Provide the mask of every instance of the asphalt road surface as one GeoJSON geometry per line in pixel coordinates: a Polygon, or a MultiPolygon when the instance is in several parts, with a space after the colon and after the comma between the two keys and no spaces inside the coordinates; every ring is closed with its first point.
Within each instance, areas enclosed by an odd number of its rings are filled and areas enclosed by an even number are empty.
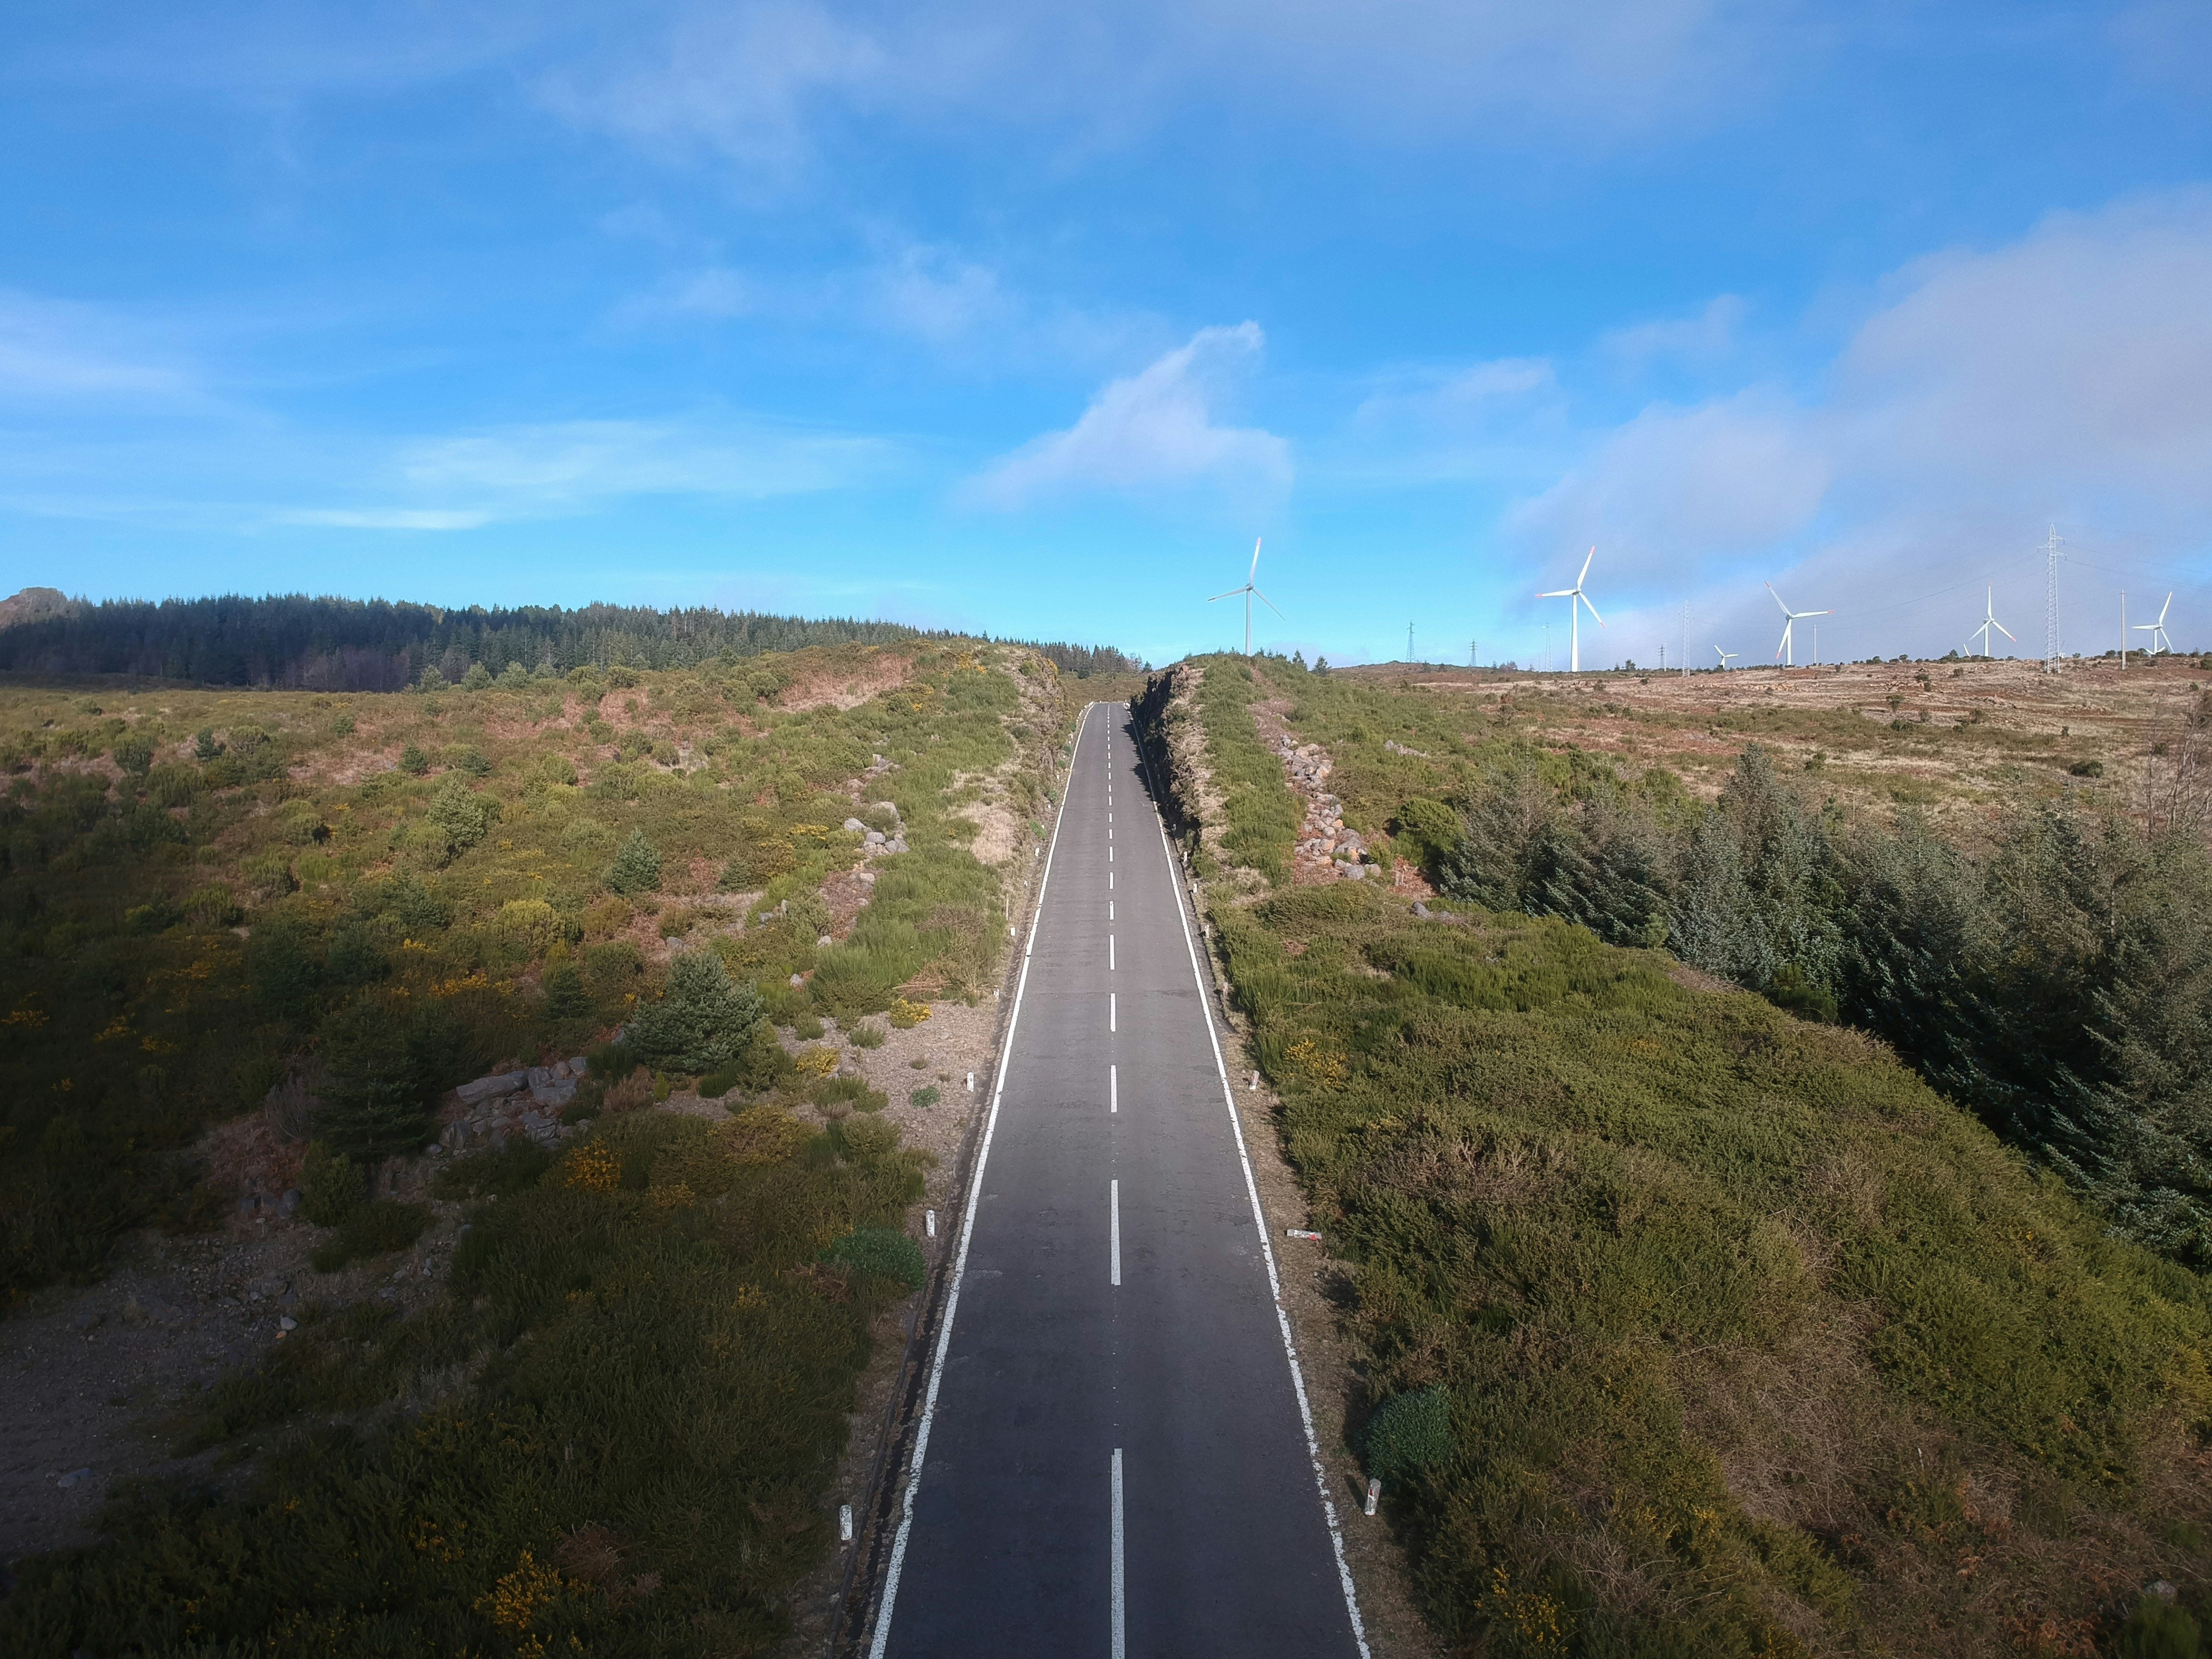
{"type": "Polygon", "coordinates": [[[1028,1655],[1349,1659],[1366,1652],[1323,1487],[1290,1341],[1179,885],[1121,704],[1095,705],[1083,720],[963,1228],[872,1652],[911,1659],[1028,1655]]]}

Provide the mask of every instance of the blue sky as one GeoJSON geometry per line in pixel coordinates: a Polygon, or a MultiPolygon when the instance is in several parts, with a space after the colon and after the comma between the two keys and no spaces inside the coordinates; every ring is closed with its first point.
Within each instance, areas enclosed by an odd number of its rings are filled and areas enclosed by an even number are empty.
{"type": "Polygon", "coordinates": [[[1419,656],[1531,659],[1549,621],[1564,665],[1564,586],[1595,544],[1595,663],[1689,647],[1770,655],[1780,622],[1762,581],[1823,618],[1822,654],[1944,651],[1978,623],[1987,581],[2001,621],[2039,651],[2045,525],[2064,536],[2067,646],[2111,645],[2120,589],[2143,617],[2171,588],[2178,643],[2212,637],[2212,4],[1735,4],[1724,0],[1595,0],[1583,6],[1139,0],[1086,10],[978,0],[596,6],[352,3],[24,8],[0,57],[0,581],[98,596],[305,590],[447,602],[714,603],[1117,643],[1159,661],[1237,640],[1231,588],[1263,534],[1261,644],[1350,660],[1419,656]]]}

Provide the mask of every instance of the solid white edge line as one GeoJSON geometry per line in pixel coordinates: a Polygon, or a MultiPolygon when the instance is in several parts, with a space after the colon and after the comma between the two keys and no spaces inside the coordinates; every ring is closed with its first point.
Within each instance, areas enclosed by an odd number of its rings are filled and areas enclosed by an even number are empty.
{"type": "Polygon", "coordinates": [[[1111,1462],[1111,1554],[1110,1574],[1110,1631],[1112,1659],[1126,1659],[1124,1540],[1123,1457],[1121,1447],[1113,1449],[1111,1462]]]}
{"type": "Polygon", "coordinates": [[[1118,1179],[1109,1181],[1109,1280],[1113,1287],[1119,1287],[1121,1281],[1121,1267],[1118,1190],[1118,1179]]]}
{"type": "MultiPolygon", "coordinates": [[[[1342,1532],[1331,1495],[1291,1325],[1283,1302],[1280,1281],[1266,1220],[1212,1016],[1210,994],[1198,958],[1181,879],[1158,805],[1161,799],[1155,775],[1154,799],[1164,856],[1176,896],[1178,911],[1226,1106],[1237,1147],[1314,1474],[1358,1650],[1363,1659],[1371,1659],[1343,1543],[1342,1532]]],[[[1148,756],[1144,762],[1149,775],[1152,770],[1148,756]]]]}
{"type": "MultiPolygon", "coordinates": [[[[904,1491],[899,1528],[896,1534],[870,1650],[871,1659],[883,1659],[887,1649],[896,1594],[915,1517],[915,1504],[939,1392],[988,1162],[1011,1060],[1036,937],[1041,927],[1057,838],[1067,801],[1064,792],[1055,818],[1053,837],[1048,847],[1007,1033],[962,1224],[961,1236],[904,1491]]],[[[1100,704],[1086,704],[1079,725],[1078,744],[1090,713],[1100,704]]]]}

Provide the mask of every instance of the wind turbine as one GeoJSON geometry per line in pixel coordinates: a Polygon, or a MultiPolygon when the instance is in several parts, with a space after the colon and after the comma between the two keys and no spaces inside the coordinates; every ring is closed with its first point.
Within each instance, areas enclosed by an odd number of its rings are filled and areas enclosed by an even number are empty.
{"type": "Polygon", "coordinates": [[[1567,590],[1538,593],[1539,598],[1567,597],[1570,600],[1571,624],[1571,672],[1579,672],[1578,623],[1579,611],[1577,605],[1586,606],[1601,628],[1604,627],[1602,621],[1583,590],[1583,584],[1595,554],[1594,545],[1589,551],[1575,585],[1567,590]]]}
{"type": "MultiPolygon", "coordinates": [[[[2016,639],[1995,619],[1993,612],[1993,588],[1985,587],[1985,620],[1982,627],[1975,632],[1982,640],[1983,648],[1981,653],[1986,659],[1993,657],[1989,635],[1991,629],[2003,635],[2008,640],[2017,643],[2016,639]]],[[[1968,643],[1971,644],[1975,635],[1970,635],[1968,643]]]]}
{"type": "Polygon", "coordinates": [[[1244,599],[1245,623],[1244,655],[1251,656],[1251,599],[1255,595],[1280,617],[1284,615],[1256,586],[1256,568],[1262,538],[1256,538],[1247,583],[1242,586],[1209,598],[1208,603],[1243,595],[1244,599]]]}
{"type": "Polygon", "coordinates": [[[2172,594],[2169,592],[2156,619],[2152,623],[2134,625],[2135,631],[2148,631],[2154,634],[2147,654],[2153,654],[2163,652],[2170,653],[2171,646],[2164,627],[2164,622],[2171,604],[2172,594]]]}
{"type": "Polygon", "coordinates": [[[1786,665],[1794,667],[1794,650],[1792,634],[1795,621],[1816,617],[1833,614],[1832,611],[1826,610],[1799,613],[1792,612],[1772,588],[1771,583],[1765,583],[1767,589],[1785,617],[1785,626],[1776,652],[1777,658],[1786,658],[1786,665]]]}
{"type": "Polygon", "coordinates": [[[1714,647],[1720,660],[1722,672],[1727,672],[1729,662],[1740,653],[1729,653],[1723,650],[1717,644],[1714,647]]]}

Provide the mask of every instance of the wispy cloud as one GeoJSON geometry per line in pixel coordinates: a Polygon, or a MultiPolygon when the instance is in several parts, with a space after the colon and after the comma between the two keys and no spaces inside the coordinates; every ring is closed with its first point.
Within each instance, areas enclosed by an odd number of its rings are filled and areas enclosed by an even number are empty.
{"type": "Polygon", "coordinates": [[[173,350],[154,344],[144,331],[103,308],[0,289],[0,399],[50,404],[93,401],[173,404],[200,394],[197,378],[173,350]]]}
{"type": "Polygon", "coordinates": [[[1725,356],[1735,347],[1747,307],[1738,295],[1724,295],[1715,297],[1694,317],[1659,319],[1613,330],[1600,338],[1598,350],[1625,367],[1638,370],[1662,359],[1704,367],[1725,356]]]}
{"type": "Polygon", "coordinates": [[[816,106],[831,98],[850,100],[880,85],[894,68],[894,58],[875,35],[805,0],[757,0],[753,3],[689,9],[678,15],[656,46],[606,75],[594,61],[553,73],[542,84],[549,106],[577,124],[611,131],[676,159],[703,152],[734,161],[773,181],[794,175],[809,155],[808,126],[816,106]]]}
{"type": "Polygon", "coordinates": [[[1289,442],[1266,430],[1217,424],[1213,403],[1230,381],[1249,373],[1265,343],[1260,325],[1249,320],[1235,326],[1202,329],[1185,345],[1163,356],[1138,374],[1108,384],[1071,428],[1042,435],[993,465],[971,483],[966,495],[981,504],[1009,509],[1045,497],[1094,490],[1127,491],[1212,482],[1245,490],[1277,493],[1288,489],[1294,473],[1289,442]]]}
{"type": "Polygon", "coordinates": [[[410,531],[465,530],[497,521],[569,515],[622,497],[678,495],[757,500],[831,491],[881,482],[901,464],[900,447],[885,439],[779,427],[612,420],[588,420],[504,428],[415,441],[401,446],[386,467],[399,500],[284,509],[283,522],[410,531]]]}

